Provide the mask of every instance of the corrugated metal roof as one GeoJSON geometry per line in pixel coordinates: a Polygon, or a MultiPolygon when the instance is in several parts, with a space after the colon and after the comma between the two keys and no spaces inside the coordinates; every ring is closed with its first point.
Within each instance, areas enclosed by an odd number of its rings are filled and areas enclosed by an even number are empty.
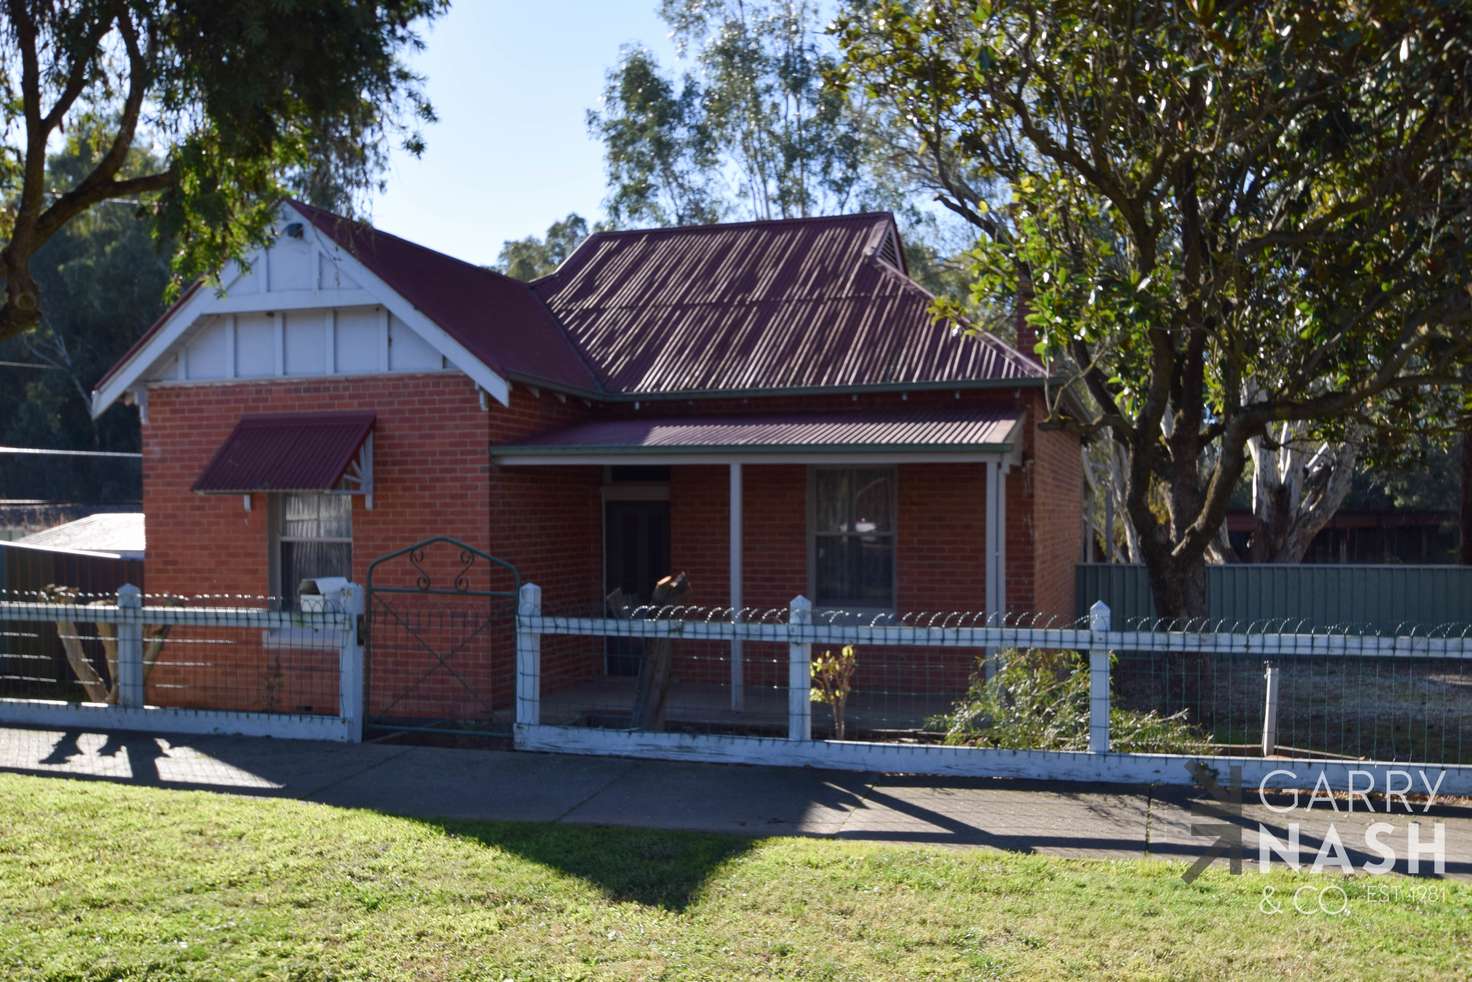
{"type": "Polygon", "coordinates": [[[312,413],[251,414],[243,416],[194,485],[193,490],[200,493],[303,492],[334,490],[372,429],[376,415],[366,412],[312,413]]]}
{"type": "Polygon", "coordinates": [[[534,454],[626,453],[632,455],[709,451],[802,452],[886,450],[942,451],[1010,450],[1020,417],[1019,411],[1002,409],[989,411],[924,411],[912,413],[883,412],[762,415],[709,418],[626,419],[585,422],[548,432],[518,444],[492,447],[492,457],[534,454]]]}
{"type": "Polygon", "coordinates": [[[875,213],[838,217],[603,233],[592,236],[555,273],[533,284],[614,392],[642,395],[1013,380],[1020,382],[1042,378],[1042,367],[989,335],[966,337],[931,319],[931,295],[878,255],[897,233],[890,214],[875,213]]]}
{"type": "Polygon", "coordinates": [[[292,207],[502,377],[541,380],[548,384],[588,391],[601,389],[600,382],[558,323],[528,284],[302,203],[292,202],[292,207]]]}
{"type": "Polygon", "coordinates": [[[97,513],[13,540],[16,544],[54,550],[94,552],[119,555],[128,558],[143,558],[145,550],[145,526],[143,513],[97,513]]]}
{"type": "MultiPolygon", "coordinates": [[[[600,397],[629,398],[887,386],[1033,384],[1044,378],[1042,366],[988,334],[964,335],[931,318],[932,297],[892,263],[898,232],[889,213],[601,233],[586,240],[554,274],[529,285],[311,206],[291,201],[292,207],[502,377],[600,397]]],[[[197,283],[98,384],[98,389],[130,360],[194,291],[197,283]]]]}

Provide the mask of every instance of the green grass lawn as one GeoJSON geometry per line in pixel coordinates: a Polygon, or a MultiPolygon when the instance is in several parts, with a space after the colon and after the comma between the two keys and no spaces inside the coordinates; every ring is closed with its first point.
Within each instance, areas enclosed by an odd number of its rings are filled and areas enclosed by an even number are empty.
{"type": "Polygon", "coordinates": [[[876,845],[786,838],[755,840],[709,835],[541,825],[434,823],[301,803],[0,774],[0,975],[6,978],[281,977],[575,978],[598,977],[735,978],[764,975],[812,978],[897,978],[1009,976],[1247,977],[1267,975],[1465,977],[1472,943],[1472,885],[1448,882],[1443,897],[1372,904],[1365,879],[1342,880],[1352,909],[1342,917],[1259,912],[1265,883],[1283,893],[1320,879],[1212,873],[1187,886],[1179,863],[1080,861],[941,847],[876,845]]]}

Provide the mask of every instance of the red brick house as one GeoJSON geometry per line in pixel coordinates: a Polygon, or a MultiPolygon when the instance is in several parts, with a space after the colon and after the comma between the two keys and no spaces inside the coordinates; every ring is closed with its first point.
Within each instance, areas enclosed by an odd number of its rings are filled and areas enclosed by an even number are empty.
{"type": "Polygon", "coordinates": [[[94,389],[94,413],[127,398],[141,409],[150,591],[293,596],[301,578],[340,574],[362,582],[373,559],[431,535],[451,536],[504,559],[543,588],[546,605],[593,604],[616,585],[638,595],[670,569],[689,573],[692,603],[769,608],[804,593],[821,609],[1042,611],[1069,618],[1082,539],[1082,479],[1076,439],[1043,427],[1043,368],[990,335],[964,336],[931,321],[929,295],[909,279],[893,217],[883,214],[593,234],[554,274],[528,285],[313,208],[283,204],[274,244],[222,273],[219,286],[189,290],[94,389]]]}

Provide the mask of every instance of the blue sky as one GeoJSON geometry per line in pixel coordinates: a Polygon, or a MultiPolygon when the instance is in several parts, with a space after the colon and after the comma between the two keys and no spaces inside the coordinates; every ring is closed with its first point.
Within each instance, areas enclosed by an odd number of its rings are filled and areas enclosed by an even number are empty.
{"type": "Polygon", "coordinates": [[[548,225],[573,210],[591,219],[600,214],[604,188],[601,146],[586,133],[585,112],[597,105],[606,70],[616,62],[621,44],[638,42],[653,50],[665,69],[675,64],[675,53],[652,0],[457,0],[448,14],[426,31],[426,49],[415,61],[441,120],[426,129],[427,150],[418,160],[400,151],[393,157],[386,190],[371,202],[374,225],[471,262],[491,263],[505,240],[543,232],[548,225]]]}

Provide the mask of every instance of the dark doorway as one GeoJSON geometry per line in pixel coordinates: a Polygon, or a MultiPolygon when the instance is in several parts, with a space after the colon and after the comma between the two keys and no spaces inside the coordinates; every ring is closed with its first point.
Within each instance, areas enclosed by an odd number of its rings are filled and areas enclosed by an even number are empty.
{"type": "MultiPolygon", "coordinates": [[[[647,603],[657,581],[670,573],[670,527],[668,501],[607,501],[605,505],[605,594],[620,588],[626,597],[647,603]]],[[[644,652],[642,639],[609,637],[606,650],[607,673],[611,675],[636,675],[644,652]]]]}

